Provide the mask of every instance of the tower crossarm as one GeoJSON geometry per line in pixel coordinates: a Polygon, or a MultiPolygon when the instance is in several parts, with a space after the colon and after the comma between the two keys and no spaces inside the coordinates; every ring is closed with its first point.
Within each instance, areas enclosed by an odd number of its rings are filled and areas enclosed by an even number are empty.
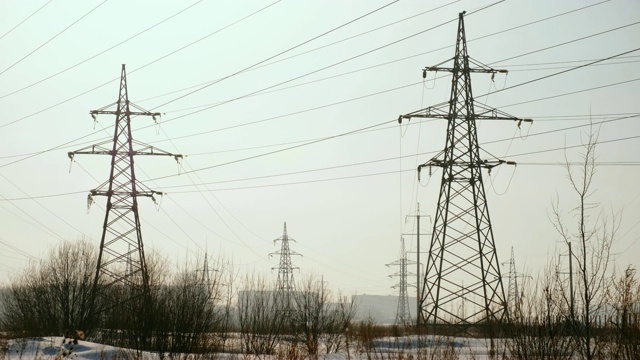
{"type": "MultiPolygon", "coordinates": [[[[113,140],[109,140],[73,151],[67,153],[71,161],[77,154],[102,155],[130,156],[130,151],[126,147],[113,150],[113,140]]],[[[132,143],[140,147],[133,151],[131,155],[137,156],[140,155],[168,156],[173,157],[179,163],[184,157],[184,155],[171,153],[153,146],[138,141],[132,140],[132,143]]]]}
{"type": "MultiPolygon", "coordinates": [[[[487,67],[476,68],[462,69],[454,67],[449,67],[431,66],[423,68],[423,78],[426,78],[426,73],[430,71],[433,72],[449,72],[454,73],[462,70],[467,71],[471,73],[488,73],[492,74],[501,73],[508,73],[508,70],[502,69],[495,69],[487,67]]],[[[473,59],[468,59],[471,60],[473,59]]]]}
{"type": "Polygon", "coordinates": [[[89,191],[90,196],[108,196],[112,195],[125,196],[134,196],[141,197],[139,196],[153,197],[157,195],[163,196],[165,193],[161,191],[153,190],[140,191],[136,191],[135,194],[130,191],[116,191],[100,190],[97,188],[89,191]]]}
{"type": "Polygon", "coordinates": [[[123,109],[119,108],[116,110],[106,110],[110,107],[118,103],[116,102],[96,110],[92,110],[89,112],[93,119],[96,120],[97,116],[102,114],[119,116],[123,115],[127,116],[151,116],[154,121],[163,114],[159,112],[155,112],[149,111],[131,102],[127,99],[122,99],[124,104],[126,104],[125,110],[123,114],[123,109]],[[131,111],[129,107],[133,107],[140,111],[131,111]]]}
{"type": "MultiPolygon", "coordinates": [[[[470,120],[509,120],[517,122],[519,128],[523,122],[532,123],[533,119],[516,117],[495,108],[487,107],[474,101],[475,112],[470,120]]],[[[449,113],[450,102],[445,102],[440,104],[422,109],[409,113],[398,116],[398,123],[402,123],[403,119],[421,118],[442,119],[450,120],[455,116],[449,113]]]]}
{"type": "MultiPolygon", "coordinates": [[[[139,111],[130,111],[125,114],[136,116],[152,116],[154,119],[161,116],[161,112],[139,111]]],[[[92,115],[92,117],[103,114],[112,115],[121,115],[121,113],[116,110],[94,110],[90,111],[90,115],[92,115]]],[[[133,106],[132,102],[130,105],[133,106]]]]}
{"type": "Polygon", "coordinates": [[[517,165],[516,161],[509,161],[500,159],[494,160],[479,160],[475,162],[462,161],[452,160],[448,161],[432,158],[425,163],[418,166],[417,170],[419,172],[425,167],[443,167],[457,166],[465,168],[474,167],[484,168],[489,170],[493,168],[502,164],[513,165],[517,165]]]}

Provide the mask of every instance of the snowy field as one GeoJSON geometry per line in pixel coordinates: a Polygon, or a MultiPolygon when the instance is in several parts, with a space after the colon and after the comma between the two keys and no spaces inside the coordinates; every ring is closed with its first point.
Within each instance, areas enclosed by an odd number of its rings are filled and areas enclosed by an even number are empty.
{"type": "MultiPolygon", "coordinates": [[[[335,354],[321,355],[320,359],[338,360],[347,359],[476,359],[489,359],[489,341],[485,339],[461,338],[439,338],[431,336],[411,336],[407,337],[376,339],[368,351],[363,349],[335,354]]],[[[122,359],[161,359],[158,354],[144,352],[140,354],[130,349],[122,349],[106,345],[80,340],[76,345],[60,337],[40,337],[36,338],[10,340],[3,344],[0,353],[0,359],[4,360],[25,359],[68,359],[85,360],[122,359]]],[[[197,355],[165,356],[165,358],[182,359],[264,359],[285,360],[289,358],[283,355],[261,356],[237,354],[216,353],[216,354],[197,355]]],[[[500,352],[505,348],[499,345],[500,352]]],[[[302,356],[296,358],[302,360],[302,356]]]]}

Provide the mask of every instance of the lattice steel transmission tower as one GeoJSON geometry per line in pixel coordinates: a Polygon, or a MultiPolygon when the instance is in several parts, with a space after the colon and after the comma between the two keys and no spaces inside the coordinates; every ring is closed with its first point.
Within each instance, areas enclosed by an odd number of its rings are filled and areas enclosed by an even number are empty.
{"type": "Polygon", "coordinates": [[[399,277],[399,284],[392,286],[392,288],[399,289],[398,301],[395,320],[395,324],[405,326],[411,325],[413,322],[410,313],[409,298],[407,288],[408,290],[408,281],[407,283],[408,276],[414,276],[415,274],[408,272],[407,269],[408,265],[416,263],[407,259],[407,253],[405,248],[404,238],[401,239],[401,246],[399,259],[385,266],[398,266],[400,271],[388,276],[391,277],[399,277]]]}
{"type": "Polygon", "coordinates": [[[507,295],[507,302],[508,308],[510,315],[514,315],[518,316],[520,313],[520,306],[518,284],[517,279],[518,275],[516,271],[514,252],[513,247],[511,247],[511,256],[508,262],[509,266],[509,283],[507,295]]]}
{"type": "Polygon", "coordinates": [[[446,71],[452,74],[450,101],[400,116],[398,120],[416,118],[433,118],[446,119],[448,124],[445,149],[418,168],[418,175],[425,166],[431,171],[434,166],[442,169],[441,184],[420,300],[423,321],[427,324],[452,324],[467,325],[501,321],[507,316],[506,301],[482,177],[482,169],[490,170],[501,164],[516,164],[499,159],[486,160],[480,157],[477,135],[476,121],[486,119],[516,121],[518,125],[531,119],[521,119],[475,102],[472,94],[471,73],[486,73],[491,74],[508,72],[491,68],[469,57],[467,49],[463,13],[459,14],[456,46],[452,67],[441,67],[445,62],[423,69],[423,78],[430,71],[446,71]]]}
{"type": "MultiPolygon", "coordinates": [[[[89,324],[83,324],[86,330],[98,325],[94,318],[103,317],[101,313],[109,307],[134,306],[142,323],[149,317],[149,278],[144,250],[138,206],[138,197],[148,197],[154,200],[156,195],[162,196],[162,192],[149,189],[136,178],[134,157],[147,155],[172,157],[179,163],[183,155],[170,153],[132,139],[131,116],[151,116],[155,120],[161,113],[147,111],[129,101],[127,87],[126,71],[124,63],[121,69],[121,77],[117,102],[89,112],[94,120],[101,114],[115,115],[114,138],[67,154],[71,160],[78,154],[107,155],[111,157],[111,163],[109,179],[91,191],[88,196],[88,208],[93,202],[95,196],[106,196],[107,203],[103,226],[91,300],[89,324]],[[115,105],[115,110],[108,109],[115,105]],[[132,107],[138,111],[130,111],[132,107]]],[[[137,324],[144,327],[149,324],[137,324]]]]}
{"type": "Polygon", "coordinates": [[[278,274],[276,286],[276,291],[283,297],[283,301],[281,304],[288,309],[291,304],[291,296],[296,290],[294,278],[294,270],[299,270],[299,268],[292,265],[291,256],[301,256],[301,254],[290,250],[289,241],[295,241],[295,239],[289,237],[287,230],[286,221],[284,224],[283,236],[274,240],[274,244],[280,241],[281,243],[281,249],[268,255],[273,256],[275,255],[279,256],[279,267],[273,267],[272,270],[278,270],[278,274]]]}

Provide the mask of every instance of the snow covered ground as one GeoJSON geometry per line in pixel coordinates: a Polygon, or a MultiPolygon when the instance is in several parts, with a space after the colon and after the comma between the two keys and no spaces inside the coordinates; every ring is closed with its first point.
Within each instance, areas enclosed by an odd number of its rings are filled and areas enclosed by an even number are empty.
{"type": "MultiPolygon", "coordinates": [[[[445,338],[408,336],[396,338],[383,338],[374,340],[373,347],[369,351],[363,350],[359,353],[355,351],[320,356],[322,359],[333,360],[360,359],[454,359],[475,359],[480,360],[489,359],[489,341],[485,339],[461,338],[445,338]]],[[[119,348],[80,340],[77,345],[60,337],[35,338],[11,340],[3,344],[0,353],[0,360],[35,359],[69,359],[82,360],[141,359],[159,359],[160,355],[153,353],[146,353],[138,354],[133,350],[119,348]]],[[[198,359],[212,358],[219,359],[250,359],[258,357],[236,354],[211,354],[207,356],[198,355],[184,356],[179,358],[198,359]]],[[[261,360],[271,359],[278,360],[288,360],[275,356],[260,356],[261,360]]],[[[501,353],[504,347],[499,345],[498,348],[501,353]]]]}

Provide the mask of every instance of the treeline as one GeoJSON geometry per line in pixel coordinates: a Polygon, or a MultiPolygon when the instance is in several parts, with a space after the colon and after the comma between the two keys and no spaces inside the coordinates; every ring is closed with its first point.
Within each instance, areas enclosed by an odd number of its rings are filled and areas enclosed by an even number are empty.
{"type": "Polygon", "coordinates": [[[212,355],[218,352],[275,356],[282,359],[317,358],[323,355],[341,352],[371,359],[411,353],[416,358],[455,358],[463,350],[453,337],[461,335],[492,339],[490,353],[497,359],[640,359],[640,287],[635,270],[630,267],[606,276],[600,271],[586,271],[594,281],[585,283],[580,271],[576,271],[574,297],[570,292],[566,276],[559,270],[563,264],[553,263],[536,279],[526,278],[519,284],[519,292],[509,300],[509,320],[499,324],[483,324],[471,332],[454,327],[440,326],[436,329],[426,325],[401,327],[376,325],[372,320],[354,323],[356,308],[347,297],[334,295],[318,277],[310,277],[298,280],[297,291],[285,295],[275,290],[274,284],[260,275],[237,278],[231,265],[217,258],[215,270],[205,275],[202,257],[176,270],[170,269],[167,261],[155,253],[148,257],[151,309],[143,311],[144,299],[140,297],[125,304],[111,301],[128,298],[127,289],[111,285],[109,296],[97,305],[101,310],[98,320],[87,329],[83,324],[91,324],[89,305],[97,255],[94,245],[85,240],[62,242],[40,262],[32,264],[2,292],[0,320],[1,331],[11,338],[50,336],[75,336],[75,330],[87,331],[87,340],[140,351],[152,351],[164,358],[179,358],[189,354],[212,355]]]}
{"type": "Polygon", "coordinates": [[[300,289],[285,299],[271,281],[257,275],[238,279],[230,263],[218,258],[207,273],[203,255],[177,270],[169,268],[169,261],[154,253],[147,256],[150,296],[135,296],[130,289],[122,285],[105,286],[99,281],[99,297],[95,300],[93,317],[90,310],[97,255],[96,246],[86,240],[63,242],[40,261],[30,264],[0,295],[0,330],[11,338],[20,338],[44,336],[75,336],[77,330],[86,335],[86,340],[141,351],[150,351],[174,357],[180,354],[210,354],[220,352],[231,352],[257,354],[275,354],[283,343],[297,352],[315,356],[319,354],[343,350],[345,345],[344,334],[350,326],[355,314],[355,306],[345,297],[335,296],[315,277],[309,277],[300,281],[300,289]]]}

